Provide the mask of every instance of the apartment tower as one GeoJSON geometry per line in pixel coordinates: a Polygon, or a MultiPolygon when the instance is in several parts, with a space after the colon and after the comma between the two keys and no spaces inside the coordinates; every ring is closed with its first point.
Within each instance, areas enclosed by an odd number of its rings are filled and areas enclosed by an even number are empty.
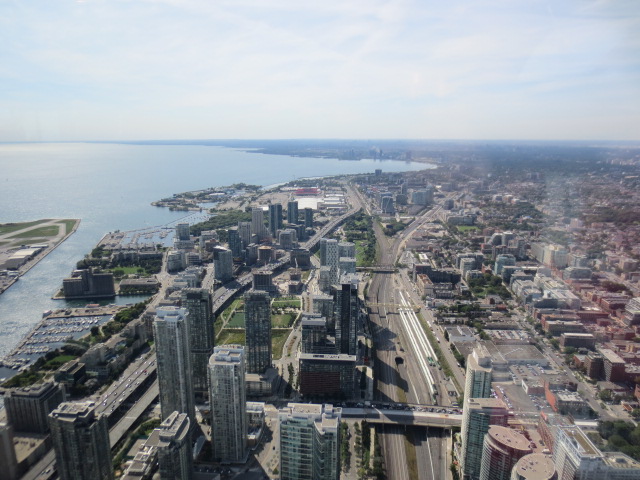
{"type": "Polygon", "coordinates": [[[106,416],[99,415],[95,413],[93,402],[70,402],[61,404],[49,414],[51,437],[55,452],[57,470],[61,480],[114,480],[110,446],[109,433],[106,416]]]}
{"type": "Polygon", "coordinates": [[[251,290],[244,295],[246,342],[247,372],[261,374],[272,365],[271,336],[271,314],[270,297],[268,293],[264,291],[251,290]]]}
{"type": "Polygon", "coordinates": [[[197,398],[202,399],[208,397],[207,365],[214,348],[214,331],[212,313],[212,301],[211,294],[205,289],[190,288],[182,290],[181,306],[188,312],[188,325],[190,345],[193,389],[197,398]]]}
{"type": "Polygon", "coordinates": [[[246,396],[245,377],[245,352],[244,347],[237,345],[223,345],[215,348],[209,362],[210,403],[211,407],[211,432],[214,460],[221,462],[239,463],[244,461],[246,452],[248,430],[247,429],[246,396]]]}
{"type": "Polygon", "coordinates": [[[338,480],[340,476],[340,462],[339,457],[341,408],[329,405],[289,403],[286,408],[280,409],[278,415],[280,431],[280,480],[338,480]]]}
{"type": "Polygon", "coordinates": [[[161,417],[166,419],[175,411],[187,414],[193,426],[195,419],[195,402],[192,375],[190,334],[187,309],[175,307],[161,307],[157,309],[153,325],[156,345],[157,370],[161,411],[161,417]]]}

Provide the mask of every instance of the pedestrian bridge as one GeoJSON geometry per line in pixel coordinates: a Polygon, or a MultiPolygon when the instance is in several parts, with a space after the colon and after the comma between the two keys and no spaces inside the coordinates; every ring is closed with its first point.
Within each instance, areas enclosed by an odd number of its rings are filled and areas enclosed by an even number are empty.
{"type": "Polygon", "coordinates": [[[394,425],[401,425],[448,428],[453,427],[460,427],[462,422],[462,414],[454,414],[431,412],[426,412],[386,409],[372,408],[346,408],[342,407],[342,416],[346,418],[359,418],[371,423],[394,425]]]}

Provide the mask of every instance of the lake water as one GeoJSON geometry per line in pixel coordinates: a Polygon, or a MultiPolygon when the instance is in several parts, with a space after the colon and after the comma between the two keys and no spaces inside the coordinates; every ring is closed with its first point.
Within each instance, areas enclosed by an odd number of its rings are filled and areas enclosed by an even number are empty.
{"type": "MultiPolygon", "coordinates": [[[[44,218],[80,218],[80,229],[0,296],[0,358],[7,354],[40,319],[43,311],[65,307],[65,301],[51,301],[51,296],[60,288],[62,279],[68,275],[80,259],[93,248],[106,232],[118,230],[130,230],[173,223],[187,214],[150,206],[152,201],[181,192],[242,182],[264,186],[291,181],[297,178],[360,173],[372,173],[379,168],[385,172],[421,170],[430,166],[412,162],[363,160],[359,161],[267,155],[220,147],[189,145],[145,145],[78,143],[55,144],[0,144],[0,223],[27,221],[44,218]]],[[[117,301],[128,303],[136,299],[125,297],[117,301]]]]}

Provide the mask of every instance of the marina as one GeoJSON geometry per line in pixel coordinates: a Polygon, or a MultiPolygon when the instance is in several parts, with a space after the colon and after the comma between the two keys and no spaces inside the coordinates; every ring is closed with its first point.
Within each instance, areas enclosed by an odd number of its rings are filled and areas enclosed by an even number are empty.
{"type": "Polygon", "coordinates": [[[211,214],[204,212],[198,212],[187,215],[165,225],[127,231],[121,231],[111,232],[105,235],[97,245],[109,250],[132,250],[154,248],[158,245],[165,247],[170,247],[173,242],[176,223],[188,223],[192,225],[209,219],[211,214]]]}
{"type": "Polygon", "coordinates": [[[42,319],[16,347],[5,357],[0,362],[0,378],[8,378],[27,368],[40,357],[59,348],[71,340],[77,340],[90,332],[92,327],[103,325],[112,319],[115,314],[123,308],[123,306],[113,305],[102,306],[94,304],[82,308],[68,309],[63,309],[45,312],[42,319]]]}

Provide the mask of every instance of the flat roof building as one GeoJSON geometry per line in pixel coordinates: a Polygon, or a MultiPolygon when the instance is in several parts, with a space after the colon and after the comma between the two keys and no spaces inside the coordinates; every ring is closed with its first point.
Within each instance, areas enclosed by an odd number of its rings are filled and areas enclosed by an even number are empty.
{"type": "Polygon", "coordinates": [[[48,414],[55,408],[65,400],[63,390],[60,385],[53,382],[44,382],[30,386],[5,390],[4,399],[8,423],[12,425],[14,431],[19,432],[39,433],[42,434],[49,432],[48,414]]]}
{"type": "Polygon", "coordinates": [[[348,399],[354,396],[354,384],[356,361],[356,357],[352,355],[338,354],[317,354],[301,353],[299,359],[300,393],[305,396],[341,399],[348,399]]]}
{"type": "Polygon", "coordinates": [[[280,479],[285,480],[338,480],[340,476],[340,460],[339,456],[341,408],[330,405],[289,403],[285,408],[279,410],[278,417],[280,432],[280,479]]]}
{"type": "Polygon", "coordinates": [[[114,476],[110,446],[109,434],[106,416],[96,415],[93,402],[70,402],[61,404],[51,412],[49,418],[51,430],[51,436],[55,451],[57,469],[61,480],[113,480],[114,476]]]}

